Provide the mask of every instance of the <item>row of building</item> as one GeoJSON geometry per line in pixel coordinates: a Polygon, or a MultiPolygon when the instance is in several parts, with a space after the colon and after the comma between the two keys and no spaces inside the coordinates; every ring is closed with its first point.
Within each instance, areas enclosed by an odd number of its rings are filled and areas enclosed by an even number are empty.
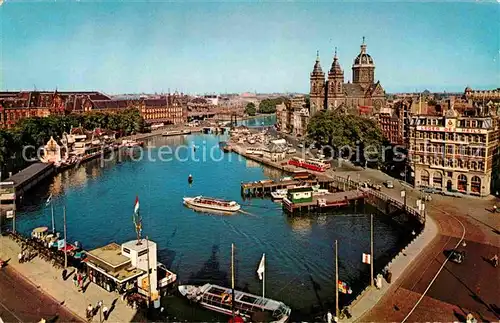
{"type": "Polygon", "coordinates": [[[31,117],[46,117],[50,115],[62,115],[70,113],[84,113],[93,111],[110,112],[118,112],[130,108],[135,108],[139,110],[146,123],[150,125],[164,125],[185,123],[191,119],[201,119],[214,116],[218,114],[228,114],[238,112],[242,115],[244,108],[244,102],[237,96],[225,96],[221,97],[217,95],[189,96],[182,93],[178,93],[149,96],[134,96],[112,97],[97,91],[63,92],[57,91],[36,91],[0,92],[0,128],[11,128],[20,120],[31,117]]]}
{"type": "Polygon", "coordinates": [[[499,151],[500,135],[500,88],[489,90],[474,90],[468,87],[462,94],[433,96],[429,93],[395,95],[391,98],[387,96],[380,82],[375,79],[375,62],[367,52],[367,47],[363,38],[360,52],[355,58],[352,65],[352,82],[345,82],[344,75],[336,50],[331,67],[327,75],[323,72],[318,54],[310,76],[310,89],[308,106],[304,96],[297,96],[277,106],[277,126],[280,131],[299,137],[306,137],[309,120],[317,111],[326,110],[363,116],[377,120],[382,133],[392,145],[399,146],[407,153],[407,166],[403,177],[413,182],[418,187],[428,187],[436,190],[458,192],[473,195],[483,196],[500,191],[500,155],[499,151]]]}

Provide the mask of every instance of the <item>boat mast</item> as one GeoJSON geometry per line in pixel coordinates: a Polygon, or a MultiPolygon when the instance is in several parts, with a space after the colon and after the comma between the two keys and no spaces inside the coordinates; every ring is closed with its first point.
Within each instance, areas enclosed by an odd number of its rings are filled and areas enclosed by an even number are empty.
{"type": "Polygon", "coordinates": [[[373,265],[374,261],[373,246],[373,214],[371,214],[371,230],[370,239],[371,243],[370,248],[371,246],[370,255],[370,263],[371,281],[371,287],[373,287],[374,283],[374,276],[373,265]]]}
{"type": "Polygon", "coordinates": [[[52,228],[52,233],[55,234],[55,225],[54,214],[54,210],[52,202],[51,203],[51,212],[52,228]]]}
{"type": "Polygon", "coordinates": [[[64,205],[63,210],[63,215],[64,233],[64,268],[67,269],[67,237],[66,218],[66,208],[64,205]]]}
{"type": "Polygon", "coordinates": [[[151,293],[151,286],[150,271],[151,273],[150,266],[149,247],[149,240],[147,235],[146,237],[146,241],[147,259],[147,263],[148,277],[147,275],[148,281],[148,306],[150,306],[151,298],[152,300],[151,293]]]}
{"type": "Polygon", "coordinates": [[[232,243],[231,248],[231,270],[232,290],[232,299],[231,303],[232,307],[232,322],[234,323],[235,321],[235,305],[234,307],[235,301],[235,289],[234,291],[235,285],[234,266],[234,243],[232,243]]]}
{"type": "Polygon", "coordinates": [[[335,285],[336,305],[336,316],[338,319],[339,315],[339,303],[338,284],[338,243],[336,239],[335,241],[335,285]]]}

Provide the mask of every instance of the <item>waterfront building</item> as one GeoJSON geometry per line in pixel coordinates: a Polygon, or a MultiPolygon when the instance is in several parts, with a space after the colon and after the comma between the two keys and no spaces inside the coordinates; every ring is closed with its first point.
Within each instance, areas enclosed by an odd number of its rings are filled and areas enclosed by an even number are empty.
{"type": "Polygon", "coordinates": [[[18,122],[23,119],[31,117],[45,117],[55,114],[62,114],[82,111],[85,100],[108,100],[111,98],[97,91],[89,91],[61,92],[56,90],[54,91],[31,91],[9,92],[0,92],[0,128],[12,128],[18,122]]]}
{"type": "Polygon", "coordinates": [[[167,270],[164,266],[157,261],[157,244],[153,241],[141,239],[139,244],[137,240],[125,242],[121,246],[116,243],[112,243],[86,252],[87,256],[85,260],[89,277],[92,282],[111,292],[115,291],[122,293],[135,290],[139,293],[147,297],[149,296],[153,301],[159,300],[159,288],[164,287],[172,283],[176,280],[176,275],[167,270]]]}
{"type": "Polygon", "coordinates": [[[492,184],[498,176],[498,172],[500,168],[498,163],[499,153],[498,149],[500,133],[499,126],[499,115],[500,111],[497,105],[491,104],[485,106],[472,101],[460,103],[448,101],[448,106],[436,105],[433,111],[429,111],[425,114],[411,116],[409,143],[409,165],[413,168],[415,184],[416,187],[432,187],[441,191],[456,191],[466,194],[484,196],[490,194],[492,184]]]}
{"type": "Polygon", "coordinates": [[[51,163],[60,164],[63,159],[63,158],[67,158],[67,146],[63,146],[59,145],[55,139],[51,136],[51,137],[47,143],[44,147],[43,151],[43,155],[40,160],[44,163],[51,163]]]}
{"type": "Polygon", "coordinates": [[[312,72],[310,75],[310,115],[314,115],[317,111],[325,109],[332,110],[339,110],[348,114],[370,115],[377,114],[386,103],[385,92],[379,81],[375,81],[375,66],[373,58],[367,52],[367,47],[363,39],[360,52],[354,60],[352,67],[352,82],[345,82],[343,71],[338,58],[336,49],[331,67],[325,81],[325,74],[322,70],[318,53],[312,72]]]}
{"type": "Polygon", "coordinates": [[[294,136],[301,137],[305,136],[307,132],[307,125],[309,121],[310,113],[306,106],[306,102],[304,96],[300,95],[295,96],[276,106],[277,120],[277,125],[279,130],[283,132],[293,134],[294,136]]]}
{"type": "Polygon", "coordinates": [[[313,188],[311,187],[297,187],[299,188],[294,188],[288,189],[287,196],[288,201],[295,203],[312,202],[313,198],[313,188]]]}

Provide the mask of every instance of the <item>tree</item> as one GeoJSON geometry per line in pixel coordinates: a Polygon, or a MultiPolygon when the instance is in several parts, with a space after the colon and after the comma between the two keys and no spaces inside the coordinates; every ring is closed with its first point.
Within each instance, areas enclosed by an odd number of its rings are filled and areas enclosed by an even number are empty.
{"type": "Polygon", "coordinates": [[[269,114],[271,113],[275,113],[276,111],[276,105],[284,102],[284,98],[279,97],[281,98],[266,99],[262,100],[259,104],[259,113],[269,114]]]}
{"type": "Polygon", "coordinates": [[[254,116],[256,114],[257,110],[255,104],[253,102],[249,102],[246,106],[245,109],[245,113],[249,115],[250,116],[254,116]]]}
{"type": "Polygon", "coordinates": [[[322,146],[326,145],[332,148],[334,157],[341,157],[346,158],[349,151],[351,154],[351,158],[355,161],[364,164],[364,158],[365,154],[371,160],[377,159],[380,161],[382,158],[381,152],[385,152],[382,148],[385,143],[382,133],[376,121],[363,117],[350,115],[340,114],[330,111],[320,111],[311,117],[307,130],[309,138],[313,140],[318,144],[322,146]],[[375,148],[378,153],[370,153],[375,151],[375,148]]]}

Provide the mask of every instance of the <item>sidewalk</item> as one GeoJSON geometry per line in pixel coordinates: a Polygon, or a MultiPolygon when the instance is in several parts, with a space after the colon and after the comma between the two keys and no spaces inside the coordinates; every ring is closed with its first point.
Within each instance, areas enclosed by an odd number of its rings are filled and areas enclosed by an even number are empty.
{"type": "MultiPolygon", "coordinates": [[[[116,293],[110,293],[91,282],[84,294],[78,291],[74,285],[72,280],[72,276],[63,282],[61,270],[56,269],[46,262],[37,257],[28,263],[19,264],[17,260],[17,256],[20,251],[20,246],[14,241],[8,237],[0,236],[0,258],[5,260],[10,259],[8,264],[30,281],[38,288],[54,298],[75,314],[84,320],[86,308],[89,304],[95,305],[98,301],[102,300],[104,305],[111,309],[112,303],[116,300],[114,308],[110,314],[108,320],[110,322],[119,322],[146,321],[139,318],[138,313],[126,305],[116,293]]],[[[99,322],[99,314],[94,318],[93,322],[99,322]]],[[[69,273],[73,272],[73,268],[68,268],[69,273]]]]}
{"type": "Polygon", "coordinates": [[[404,249],[387,265],[392,275],[392,281],[390,285],[384,279],[380,290],[375,287],[369,287],[356,298],[350,306],[350,312],[352,316],[350,319],[342,319],[342,322],[354,322],[362,318],[364,314],[371,310],[388,291],[391,287],[395,285],[399,278],[402,277],[405,271],[414,261],[425,248],[438,234],[438,227],[436,223],[432,218],[428,217],[426,223],[425,227],[421,234],[418,236],[404,249]]]}

